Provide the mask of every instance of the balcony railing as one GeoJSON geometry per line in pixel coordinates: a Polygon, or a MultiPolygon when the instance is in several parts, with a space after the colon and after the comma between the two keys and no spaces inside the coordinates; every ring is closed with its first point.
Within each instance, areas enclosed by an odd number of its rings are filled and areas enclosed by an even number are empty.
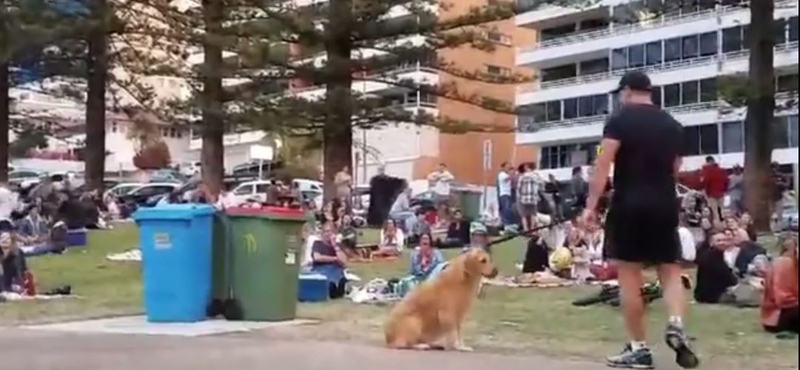
{"type": "Polygon", "coordinates": [[[700,19],[711,18],[717,13],[717,10],[710,9],[688,14],[682,14],[668,15],[661,17],[632,24],[616,25],[612,25],[607,28],[569,35],[568,36],[547,40],[531,46],[520,48],[519,52],[530,52],[555,47],[579,43],[606,37],[612,34],[616,36],[629,34],[644,30],[656,29],[668,26],[672,26],[700,19]]]}
{"type": "MultiPolygon", "coordinates": [[[[616,79],[631,70],[640,70],[650,74],[667,72],[687,68],[700,67],[722,62],[740,60],[749,56],[749,50],[744,50],[723,54],[671,62],[639,68],[632,68],[580,76],[552,81],[533,83],[520,86],[517,90],[517,94],[527,93],[590,83],[616,79]]],[[[790,52],[798,50],[798,41],[788,43],[775,46],[775,54],[790,52]]]]}
{"type": "MultiPolygon", "coordinates": [[[[369,77],[388,77],[393,78],[400,74],[418,72],[437,74],[437,70],[431,67],[423,66],[414,66],[411,65],[398,68],[389,68],[381,70],[370,71],[369,77]]],[[[305,87],[292,89],[292,94],[299,94],[324,88],[326,85],[314,85],[305,87]]]]}

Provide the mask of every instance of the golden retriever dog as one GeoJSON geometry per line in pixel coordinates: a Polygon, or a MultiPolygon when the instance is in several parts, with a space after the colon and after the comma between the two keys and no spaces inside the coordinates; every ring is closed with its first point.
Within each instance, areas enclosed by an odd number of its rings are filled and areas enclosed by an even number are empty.
{"type": "Polygon", "coordinates": [[[494,278],[499,272],[493,264],[489,255],[484,250],[475,248],[453,260],[439,275],[417,287],[401,302],[392,310],[385,329],[386,347],[397,349],[418,349],[423,350],[439,347],[448,350],[473,351],[464,345],[461,335],[462,325],[479,291],[483,277],[494,278]]]}

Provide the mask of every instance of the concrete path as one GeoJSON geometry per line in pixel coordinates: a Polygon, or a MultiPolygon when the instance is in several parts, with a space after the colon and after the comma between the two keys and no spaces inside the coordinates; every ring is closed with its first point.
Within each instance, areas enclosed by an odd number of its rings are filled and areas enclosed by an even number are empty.
{"type": "Polygon", "coordinates": [[[156,370],[268,370],[406,370],[410,369],[467,370],[501,369],[506,370],[595,370],[606,369],[602,365],[535,357],[504,356],[496,354],[393,351],[374,346],[341,342],[320,342],[247,334],[193,338],[105,334],[77,334],[5,328],[0,328],[0,369],[5,370],[156,370]]]}

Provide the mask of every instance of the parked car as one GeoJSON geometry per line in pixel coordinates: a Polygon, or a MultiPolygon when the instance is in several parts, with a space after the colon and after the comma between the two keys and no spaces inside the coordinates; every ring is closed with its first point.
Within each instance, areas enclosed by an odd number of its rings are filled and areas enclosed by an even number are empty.
{"type": "Polygon", "coordinates": [[[165,169],[160,169],[162,170],[157,170],[150,174],[150,183],[184,183],[188,180],[186,176],[175,170],[165,169]]]}
{"type": "Polygon", "coordinates": [[[146,184],[138,183],[122,183],[108,189],[104,194],[104,199],[111,197],[118,198],[124,196],[141,187],[146,184]]]}
{"type": "Polygon", "coordinates": [[[127,206],[135,208],[142,207],[151,207],[156,205],[163,195],[170,193],[178,189],[180,185],[175,183],[147,183],[118,198],[121,203],[127,206]]]}
{"type": "Polygon", "coordinates": [[[9,185],[17,187],[21,189],[28,189],[38,184],[41,180],[41,177],[45,174],[39,171],[22,169],[9,172],[8,177],[8,181],[9,185]]]}
{"type": "Polygon", "coordinates": [[[243,183],[239,185],[232,190],[232,193],[238,203],[244,203],[252,199],[256,199],[261,202],[266,202],[267,198],[267,193],[272,181],[259,180],[261,181],[252,181],[243,183]]]}

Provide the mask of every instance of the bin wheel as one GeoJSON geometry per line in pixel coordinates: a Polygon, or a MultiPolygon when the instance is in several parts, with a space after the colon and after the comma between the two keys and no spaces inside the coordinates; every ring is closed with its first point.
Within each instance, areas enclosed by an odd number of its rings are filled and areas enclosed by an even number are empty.
{"type": "Polygon", "coordinates": [[[223,308],[223,303],[221,300],[217,299],[213,299],[208,305],[206,311],[207,317],[212,318],[216,317],[223,314],[224,306],[223,308]]]}
{"type": "Polygon", "coordinates": [[[232,321],[241,321],[243,318],[243,314],[241,306],[237,299],[226,299],[223,305],[223,315],[227,320],[232,321]]]}

